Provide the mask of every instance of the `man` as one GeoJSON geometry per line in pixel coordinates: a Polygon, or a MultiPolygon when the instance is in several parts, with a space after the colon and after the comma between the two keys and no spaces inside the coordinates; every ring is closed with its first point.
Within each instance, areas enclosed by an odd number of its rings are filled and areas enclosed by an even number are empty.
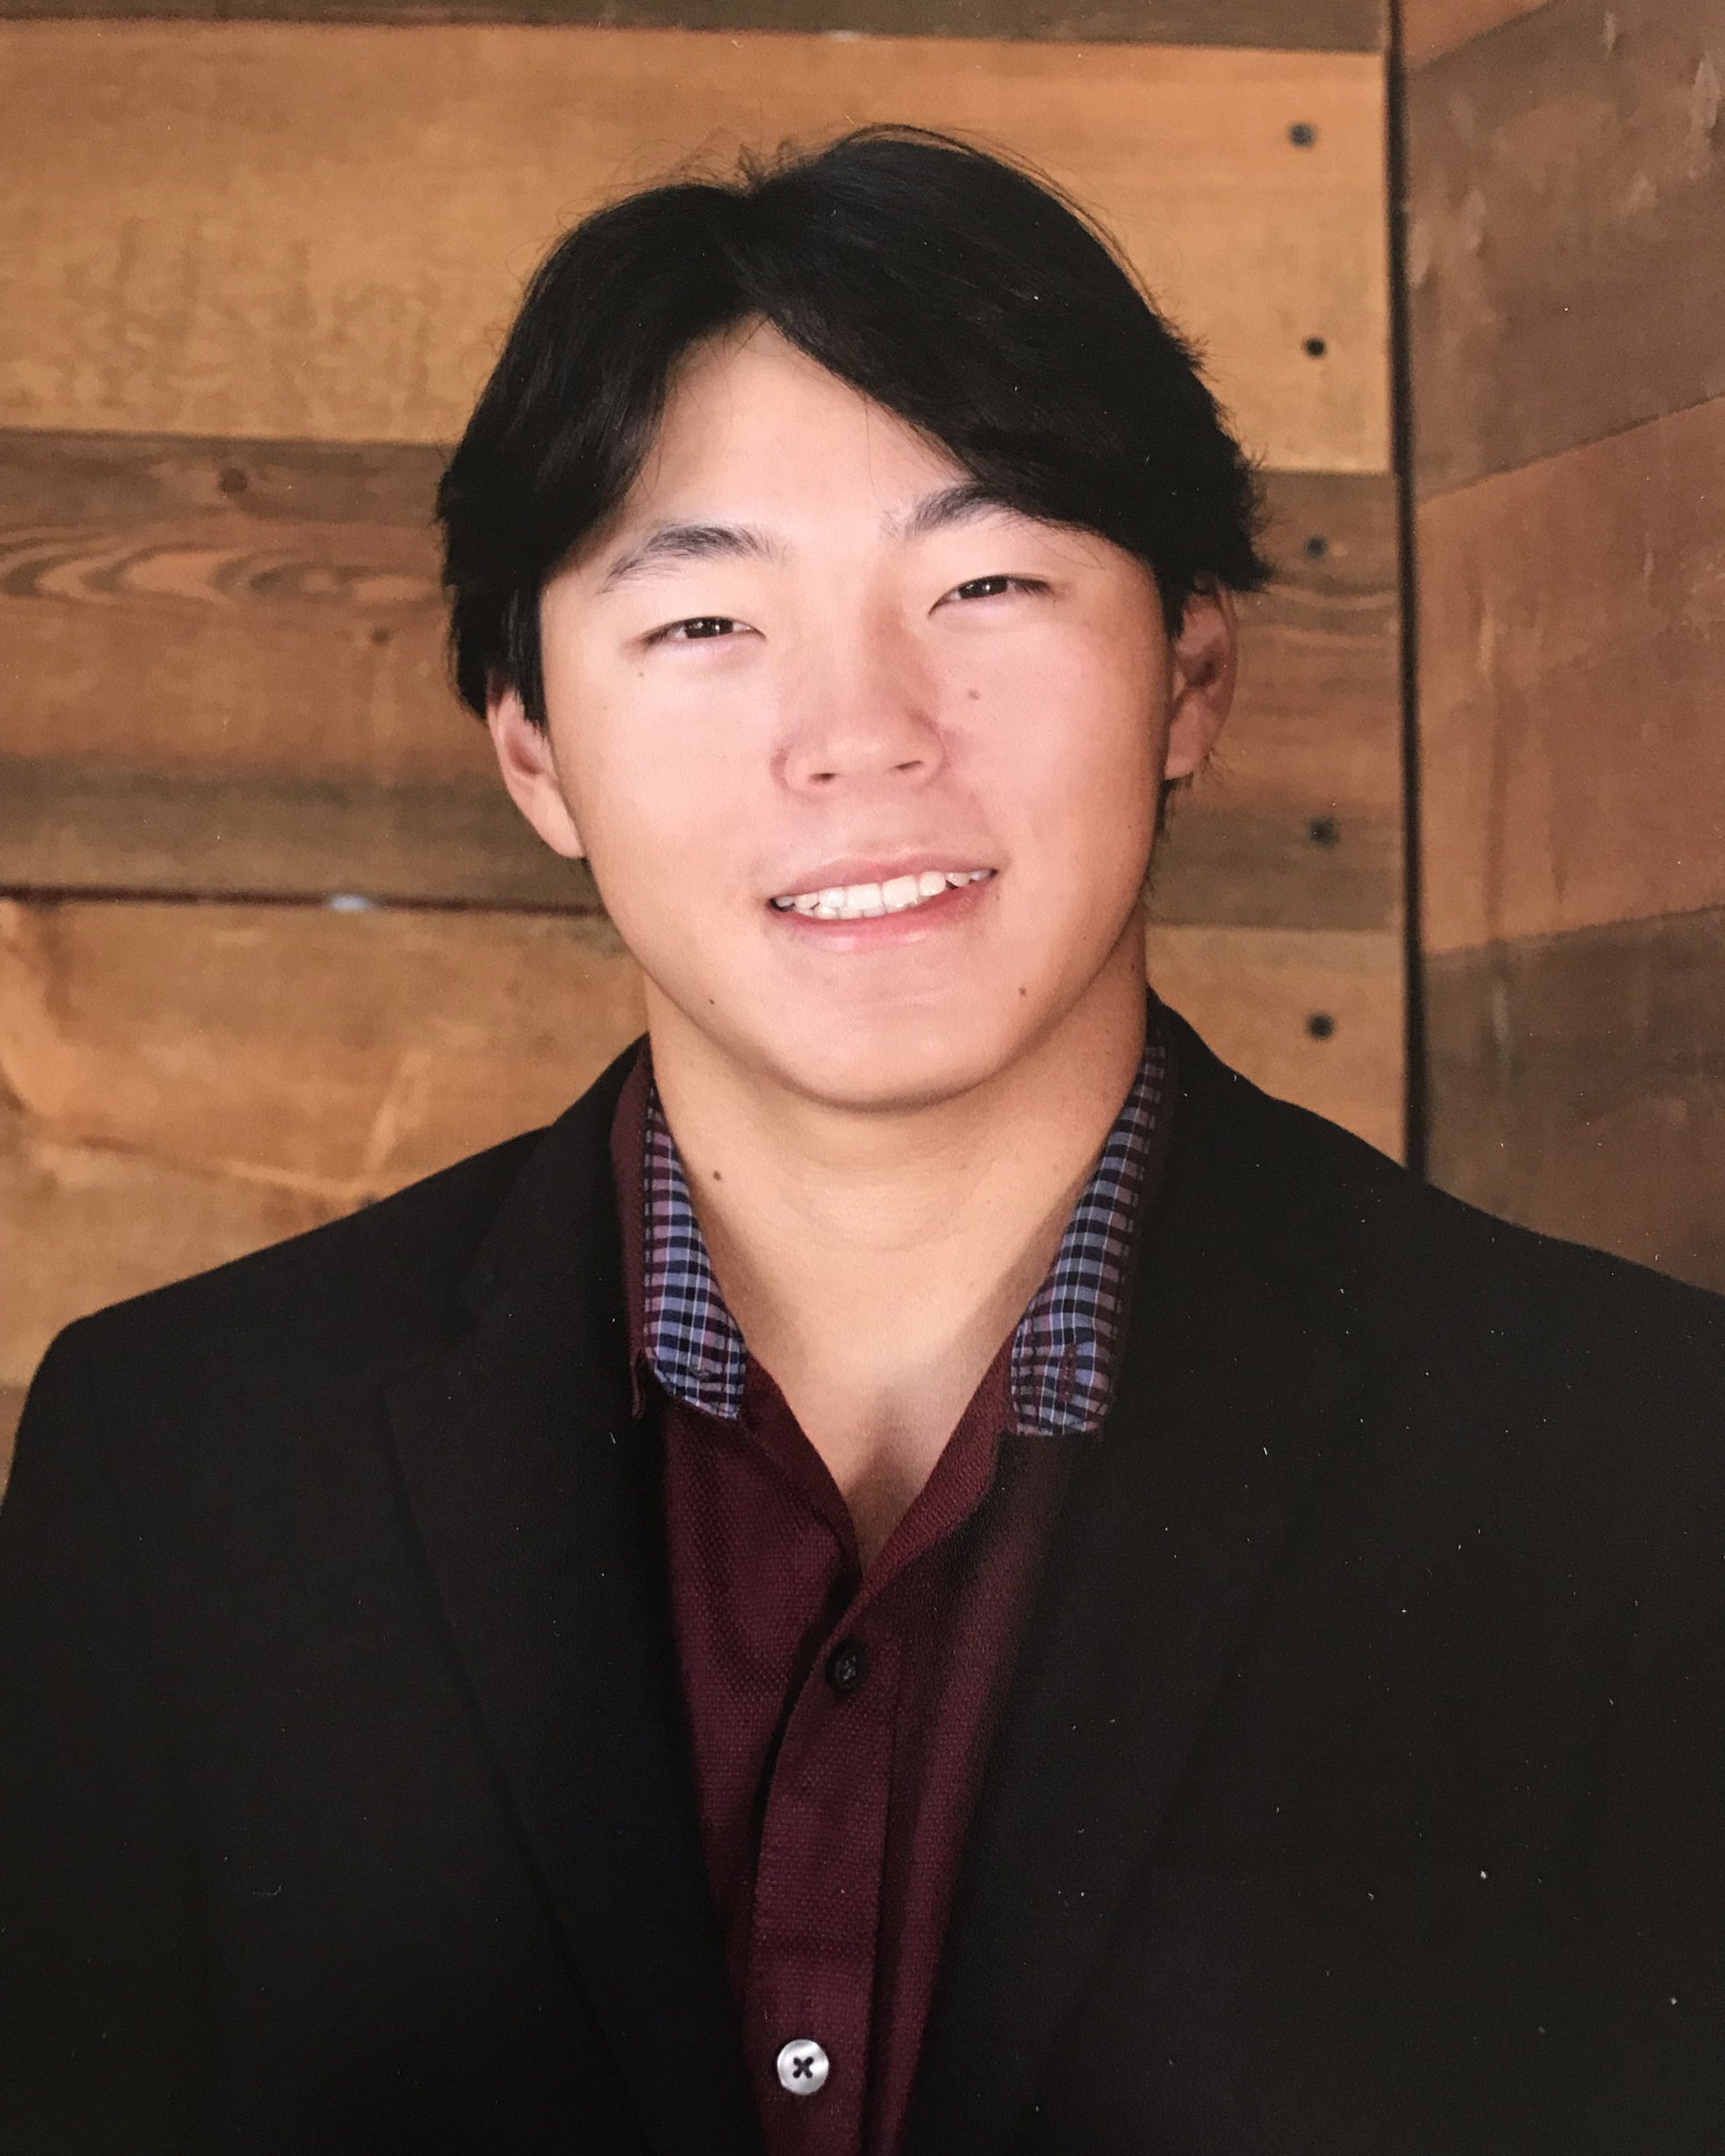
{"type": "Polygon", "coordinates": [[[578,227],[540,271],[442,489],[456,668],[519,807],[553,848],[585,857],[646,982],[650,1034],[560,1120],[326,1230],[72,1328],[33,1389],[0,1533],[4,2147],[22,2152],[1658,2152],[1724,2146],[1725,1462],[1718,1442],[1722,1305],[1641,1271],[1491,1223],[1225,1070],[1144,987],[1141,891],[1165,791],[1203,763],[1228,709],[1238,591],[1260,581],[1249,475],[1185,349],[1072,211],[1007,166],[936,138],[881,129],[763,174],[638,195],[578,227]]]}

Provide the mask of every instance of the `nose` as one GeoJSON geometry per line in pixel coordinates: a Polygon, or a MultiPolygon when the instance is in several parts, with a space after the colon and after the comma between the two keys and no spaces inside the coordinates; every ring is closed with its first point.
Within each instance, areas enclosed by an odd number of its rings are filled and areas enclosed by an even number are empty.
{"type": "Polygon", "coordinates": [[[924,784],[939,769],[944,755],[933,685],[908,641],[879,619],[857,624],[854,633],[827,641],[823,651],[806,664],[790,700],[780,764],[782,779],[794,791],[814,794],[843,787],[924,784]]]}

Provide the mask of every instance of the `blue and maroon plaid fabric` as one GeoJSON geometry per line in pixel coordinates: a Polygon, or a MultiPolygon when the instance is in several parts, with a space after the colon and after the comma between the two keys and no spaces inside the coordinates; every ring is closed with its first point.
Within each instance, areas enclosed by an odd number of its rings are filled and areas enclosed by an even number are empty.
{"type": "MultiPolygon", "coordinates": [[[[1011,1390],[1018,1432],[1030,1435],[1078,1435],[1099,1428],[1110,1402],[1133,1237],[1163,1094],[1167,1058],[1153,1015],[1137,1078],[1073,1211],[1051,1268],[1014,1330],[1011,1357],[1011,1390]]],[[[722,1299],[694,1210],[681,1162],[654,1087],[649,1086],[643,1148],[645,1346],[654,1369],[668,1393],[716,1417],[735,1420],[741,1413],[746,1359],[744,1339],[722,1299]]]]}

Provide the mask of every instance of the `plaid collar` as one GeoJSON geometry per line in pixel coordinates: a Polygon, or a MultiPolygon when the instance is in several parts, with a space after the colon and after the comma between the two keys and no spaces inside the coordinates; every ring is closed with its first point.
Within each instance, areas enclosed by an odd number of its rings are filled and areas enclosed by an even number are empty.
{"type": "MultiPolygon", "coordinates": [[[[1051,1267],[1014,1330],[1010,1358],[1011,1394],[1018,1433],[1052,1436],[1088,1433],[1100,1427],[1110,1401],[1116,1353],[1124,1320],[1126,1277],[1165,1092],[1166,1053],[1153,1012],[1138,1073],[1073,1211],[1051,1267]]],[[[724,1303],[696,1220],[684,1171],[654,1086],[648,1085],[642,1162],[646,1353],[668,1393],[715,1417],[734,1421],[741,1413],[747,1354],[742,1334],[724,1303]]]]}

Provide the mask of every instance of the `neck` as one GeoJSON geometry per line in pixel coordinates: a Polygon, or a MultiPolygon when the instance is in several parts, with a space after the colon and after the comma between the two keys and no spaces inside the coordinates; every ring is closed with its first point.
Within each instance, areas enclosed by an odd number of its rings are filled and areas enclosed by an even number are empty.
{"type": "Polygon", "coordinates": [[[1049,1266],[1072,1208],[1131,1084],[1142,1049],[1146,1008],[1141,924],[1135,919],[1088,991],[1052,1029],[985,1082],[951,1097],[898,1110],[861,1110],[818,1100],[719,1051],[649,988],[655,1075],[721,1288],[755,1358],[771,1373],[850,1504],[865,1561],[922,1486],[965,1406],[1049,1266]]]}

